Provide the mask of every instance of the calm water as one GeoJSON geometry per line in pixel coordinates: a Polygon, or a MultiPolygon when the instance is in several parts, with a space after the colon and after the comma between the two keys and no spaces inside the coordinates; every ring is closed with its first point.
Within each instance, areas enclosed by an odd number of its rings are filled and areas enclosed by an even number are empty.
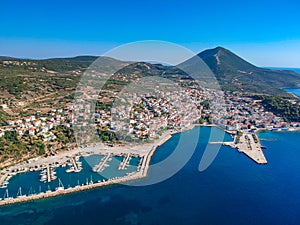
{"type": "Polygon", "coordinates": [[[300,88],[295,88],[297,89],[292,88],[294,89],[290,88],[289,88],[284,89],[288,92],[292,93],[300,97],[300,88]]]}
{"type": "MultiPolygon", "coordinates": [[[[61,224],[98,224],[112,225],[119,224],[192,224],[226,224],[230,225],[237,224],[300,224],[300,150],[297,145],[300,138],[300,132],[289,132],[283,133],[269,132],[259,133],[263,143],[268,148],[264,151],[268,161],[268,165],[257,165],[244,155],[228,147],[222,147],[216,158],[208,169],[203,172],[198,171],[199,163],[207,144],[211,128],[205,127],[197,128],[185,133],[185,141],[194,141],[188,139],[200,131],[199,140],[197,148],[189,162],[174,176],[158,184],[140,187],[117,185],[79,193],[33,202],[3,207],[0,208],[0,225],[27,224],[61,224]]],[[[152,165],[168,157],[179,142],[180,135],[175,136],[157,150],[153,157],[152,165]]],[[[154,176],[150,171],[150,176],[143,181],[154,176]]]]}
{"type": "MultiPolygon", "coordinates": [[[[123,159],[123,156],[116,156],[112,157],[112,160],[108,163],[109,165],[103,172],[99,173],[94,173],[92,170],[93,167],[98,164],[103,156],[97,155],[90,155],[92,156],[83,157],[79,160],[82,162],[82,168],[81,172],[77,173],[68,173],[64,172],[70,167],[68,166],[55,168],[56,175],[61,181],[65,188],[72,187],[88,183],[92,181],[95,182],[109,179],[109,178],[125,176],[126,174],[137,170],[140,159],[139,157],[132,157],[129,164],[128,168],[125,170],[118,170],[118,166],[123,159]]],[[[49,183],[40,182],[40,172],[25,172],[27,173],[22,173],[15,176],[10,179],[8,187],[7,187],[10,197],[16,197],[18,193],[19,188],[21,187],[22,194],[26,194],[27,195],[35,193],[44,192],[48,190],[56,190],[54,189],[60,185],[58,179],[53,181],[49,183]]],[[[5,194],[6,189],[0,189],[0,195],[3,199],[5,194]]]]}

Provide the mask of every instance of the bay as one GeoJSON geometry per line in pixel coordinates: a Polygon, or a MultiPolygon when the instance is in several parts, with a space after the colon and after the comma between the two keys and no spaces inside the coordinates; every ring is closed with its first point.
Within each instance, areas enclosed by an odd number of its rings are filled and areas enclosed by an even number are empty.
{"type": "MultiPolygon", "coordinates": [[[[300,162],[300,151],[297,145],[300,138],[300,132],[265,132],[259,133],[263,145],[267,146],[265,154],[268,161],[268,165],[258,165],[236,150],[226,146],[222,146],[218,155],[209,168],[199,173],[198,165],[207,146],[211,130],[217,128],[203,127],[196,127],[182,138],[189,138],[199,133],[198,143],[195,151],[188,163],[176,174],[170,178],[157,184],[145,186],[116,185],[54,198],[8,206],[0,208],[0,225],[27,224],[94,224],[108,224],[112,225],[119,224],[192,224],[231,224],[300,224],[300,162]]],[[[152,166],[167,158],[173,151],[180,141],[180,134],[176,134],[156,151],[151,162],[152,166]]],[[[151,179],[151,166],[149,175],[146,179],[151,179]]]]}

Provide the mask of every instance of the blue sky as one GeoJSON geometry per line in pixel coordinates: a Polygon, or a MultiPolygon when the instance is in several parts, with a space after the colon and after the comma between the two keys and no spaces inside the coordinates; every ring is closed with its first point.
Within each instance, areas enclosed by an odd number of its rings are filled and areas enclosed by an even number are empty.
{"type": "Polygon", "coordinates": [[[127,1],[94,1],[90,0],[82,1],[35,1],[31,0],[23,1],[2,1],[0,11],[1,26],[0,33],[0,55],[6,55],[31,58],[40,58],[81,55],[88,54],[99,55],[112,48],[124,43],[142,40],[161,40],[173,42],[187,47],[196,52],[217,46],[227,47],[248,60],[260,66],[300,67],[300,1],[267,1],[263,0],[241,1],[234,0],[228,1],[187,1],[166,0],[142,1],[135,0],[127,1]]]}

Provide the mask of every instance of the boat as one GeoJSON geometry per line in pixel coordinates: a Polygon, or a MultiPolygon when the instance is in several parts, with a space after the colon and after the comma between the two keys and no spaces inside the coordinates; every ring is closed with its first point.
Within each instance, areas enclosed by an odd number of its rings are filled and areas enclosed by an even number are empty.
{"type": "Polygon", "coordinates": [[[26,195],[22,195],[22,191],[20,186],[19,189],[17,193],[17,198],[26,197],[26,195]]]}
{"type": "Polygon", "coordinates": [[[64,190],[64,187],[60,179],[58,177],[59,185],[55,190],[58,191],[64,190]]]}
{"type": "Polygon", "coordinates": [[[4,200],[13,199],[12,197],[9,197],[8,189],[6,189],[4,196],[3,200],[4,198],[4,200]]]}
{"type": "Polygon", "coordinates": [[[75,168],[73,166],[71,167],[65,171],[67,172],[65,173],[75,172],[75,168]]]}
{"type": "Polygon", "coordinates": [[[52,192],[49,185],[48,186],[48,191],[47,189],[46,193],[51,193],[52,192]]]}

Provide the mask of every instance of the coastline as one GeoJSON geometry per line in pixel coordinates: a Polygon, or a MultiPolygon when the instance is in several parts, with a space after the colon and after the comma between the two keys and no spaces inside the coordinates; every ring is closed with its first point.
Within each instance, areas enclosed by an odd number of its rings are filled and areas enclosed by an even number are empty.
{"type": "MultiPolygon", "coordinates": [[[[140,170],[131,173],[125,176],[112,178],[106,181],[99,181],[95,183],[89,183],[85,185],[70,187],[66,189],[58,189],[54,191],[48,191],[26,196],[21,196],[14,198],[10,198],[0,199],[0,206],[2,206],[43,199],[50,198],[61,195],[69,194],[82,191],[87,190],[93,189],[115,184],[119,184],[130,181],[141,179],[146,177],[148,173],[149,168],[151,159],[157,148],[162,145],[166,142],[171,138],[173,133],[168,130],[161,135],[159,139],[155,140],[153,143],[149,143],[141,145],[133,146],[126,146],[108,147],[101,143],[97,145],[88,146],[83,149],[82,148],[78,148],[67,152],[63,152],[54,156],[47,158],[41,158],[39,157],[31,159],[32,162],[26,163],[22,163],[14,166],[9,169],[11,170],[15,170],[19,168],[24,168],[25,165],[30,166],[30,168],[34,168],[39,167],[35,170],[40,170],[41,166],[45,164],[52,164],[56,162],[62,163],[67,159],[74,156],[82,156],[102,154],[112,153],[116,155],[125,153],[132,154],[140,156],[142,160],[140,170]]],[[[14,174],[21,173],[31,171],[28,167],[14,174]]],[[[8,176],[9,172],[8,172],[1,176],[1,180],[4,176],[8,176]]]]}
{"type": "MultiPolygon", "coordinates": [[[[10,169],[7,173],[0,177],[0,181],[6,178],[2,178],[8,175],[12,171],[24,168],[13,174],[21,173],[29,171],[34,168],[39,171],[42,165],[50,165],[59,162],[61,164],[71,157],[94,155],[101,155],[110,153],[115,155],[122,154],[131,154],[140,156],[142,161],[140,165],[140,170],[131,173],[122,177],[117,177],[104,181],[94,183],[90,183],[85,185],[72,187],[67,188],[67,189],[43,192],[37,194],[25,196],[21,196],[14,198],[10,198],[0,199],[0,206],[36,200],[53,197],[96,188],[99,188],[103,186],[113,185],[144,178],[147,176],[151,159],[157,148],[169,140],[173,134],[180,133],[193,129],[198,126],[201,127],[216,127],[232,135],[232,132],[223,129],[215,124],[191,124],[191,125],[180,130],[167,130],[157,139],[150,143],[133,146],[129,145],[123,146],[108,147],[102,143],[88,146],[84,148],[77,148],[70,151],[62,152],[54,156],[43,158],[39,157],[31,159],[27,164],[23,162],[17,165],[10,167],[10,169]]],[[[233,142],[223,142],[209,143],[212,144],[221,144],[230,146],[245,154],[259,164],[265,164],[267,160],[258,161],[244,151],[239,149],[233,142]]],[[[255,130],[255,134],[261,131],[271,131],[265,128],[255,130]]],[[[283,131],[272,131],[275,132],[285,132],[300,131],[300,128],[295,130],[283,131]]],[[[260,141],[258,137],[258,143],[261,148],[260,141]]],[[[262,151],[259,153],[263,155],[262,151]]]]}

